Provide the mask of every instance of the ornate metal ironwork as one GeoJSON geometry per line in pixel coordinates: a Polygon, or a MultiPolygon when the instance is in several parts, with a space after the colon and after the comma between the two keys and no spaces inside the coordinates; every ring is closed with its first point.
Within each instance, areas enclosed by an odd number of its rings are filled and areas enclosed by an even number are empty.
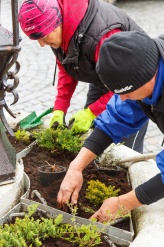
{"type": "MultiPolygon", "coordinates": [[[[10,110],[7,104],[5,99],[6,93],[12,93],[14,97],[13,103],[11,105],[15,104],[18,100],[19,99],[17,91],[15,90],[19,83],[19,79],[17,75],[18,71],[19,73],[20,66],[17,60],[19,51],[21,49],[19,45],[20,40],[19,36],[18,15],[18,4],[17,0],[11,0],[12,20],[13,33],[9,31],[0,25],[0,62],[1,60],[0,67],[0,118],[7,131],[12,135],[14,135],[12,130],[9,126],[5,117],[4,112],[4,108],[14,119],[15,117],[14,113],[10,110]],[[11,67],[15,66],[15,67],[14,71],[10,71],[11,67]],[[9,83],[9,79],[10,80],[14,81],[11,83],[9,83]]],[[[0,4],[1,6],[1,1],[0,4]]]]}
{"type": "MultiPolygon", "coordinates": [[[[21,49],[19,45],[20,40],[19,37],[18,14],[18,0],[11,0],[12,23],[13,33],[9,31],[0,24],[0,186],[9,183],[14,182],[15,177],[16,159],[16,152],[14,148],[9,141],[6,134],[6,130],[12,135],[14,136],[13,130],[10,127],[7,121],[4,113],[4,109],[13,117],[15,118],[15,116],[8,106],[5,99],[6,93],[12,93],[14,98],[13,102],[11,105],[15,104],[18,100],[18,94],[15,89],[18,87],[19,81],[17,74],[19,72],[20,66],[17,60],[18,54],[21,49]],[[9,70],[14,67],[16,68],[11,71],[9,70]]],[[[0,1],[0,11],[1,9],[1,0],[0,1]]],[[[1,17],[1,12],[0,15],[1,17]]]]}

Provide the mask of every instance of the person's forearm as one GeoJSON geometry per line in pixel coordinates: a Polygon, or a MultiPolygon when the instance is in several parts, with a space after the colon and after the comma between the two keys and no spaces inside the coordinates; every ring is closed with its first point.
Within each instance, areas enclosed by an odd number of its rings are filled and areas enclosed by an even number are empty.
{"type": "Polygon", "coordinates": [[[83,145],[83,147],[85,147],[97,155],[97,156],[102,154],[105,149],[114,142],[112,140],[107,134],[101,130],[97,128],[95,128],[88,138],[85,141],[83,145]]]}
{"type": "Polygon", "coordinates": [[[70,164],[70,165],[69,169],[75,169],[82,172],[88,164],[96,158],[96,154],[95,154],[91,151],[88,149],[84,147],[80,150],[80,151],[76,157],[70,164]]]}
{"type": "Polygon", "coordinates": [[[125,209],[126,211],[130,211],[142,205],[142,204],[137,198],[134,190],[131,191],[123,195],[119,196],[119,200],[118,202],[120,206],[121,206],[123,210],[125,209]]]}
{"type": "Polygon", "coordinates": [[[148,205],[157,201],[163,198],[164,198],[164,184],[162,182],[161,175],[160,173],[158,174],[144,183],[138,186],[135,190],[136,195],[139,201],[143,204],[144,204],[148,205]]]}
{"type": "Polygon", "coordinates": [[[94,159],[96,155],[90,151],[85,148],[82,148],[76,158],[71,162],[66,174],[60,186],[59,192],[57,198],[58,203],[59,207],[64,209],[64,205],[69,202],[75,204],[77,204],[79,193],[83,183],[83,177],[82,172],[89,163],[94,159]]]}

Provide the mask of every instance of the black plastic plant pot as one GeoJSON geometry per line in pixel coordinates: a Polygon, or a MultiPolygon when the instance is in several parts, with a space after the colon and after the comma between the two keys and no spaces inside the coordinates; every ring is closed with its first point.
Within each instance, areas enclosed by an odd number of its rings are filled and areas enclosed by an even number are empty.
{"type": "Polygon", "coordinates": [[[40,176],[40,181],[43,187],[44,185],[44,187],[48,186],[58,179],[64,177],[65,173],[66,173],[66,169],[65,167],[56,165],[55,167],[55,171],[52,171],[52,167],[48,165],[44,165],[46,166],[42,166],[38,168],[38,169],[40,176]]]}
{"type": "Polygon", "coordinates": [[[111,166],[106,167],[108,166],[102,167],[101,168],[101,163],[100,163],[96,160],[94,160],[94,164],[96,168],[99,172],[105,173],[110,176],[115,176],[121,171],[119,170],[123,170],[119,168],[121,167],[116,166],[110,167],[111,166]]]}

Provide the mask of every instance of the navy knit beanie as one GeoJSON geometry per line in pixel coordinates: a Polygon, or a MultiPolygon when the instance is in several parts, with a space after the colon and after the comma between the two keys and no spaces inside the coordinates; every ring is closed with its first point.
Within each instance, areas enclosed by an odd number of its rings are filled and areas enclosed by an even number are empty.
{"type": "Polygon", "coordinates": [[[159,52],[157,47],[155,41],[145,34],[140,32],[132,31],[128,31],[126,32],[121,32],[113,35],[108,39],[105,40],[101,47],[100,52],[99,59],[97,64],[96,69],[102,81],[106,86],[109,90],[117,94],[125,94],[133,91],[139,88],[145,84],[153,78],[158,67],[159,56],[159,52]]]}

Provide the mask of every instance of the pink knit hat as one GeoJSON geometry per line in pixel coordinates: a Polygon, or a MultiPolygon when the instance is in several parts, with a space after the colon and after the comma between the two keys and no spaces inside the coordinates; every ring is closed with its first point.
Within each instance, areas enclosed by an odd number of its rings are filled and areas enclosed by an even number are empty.
{"type": "Polygon", "coordinates": [[[22,31],[31,39],[36,40],[44,37],[54,30],[55,29],[60,25],[62,24],[62,18],[61,9],[59,5],[57,0],[25,0],[22,4],[19,11],[19,21],[22,31]]]}

